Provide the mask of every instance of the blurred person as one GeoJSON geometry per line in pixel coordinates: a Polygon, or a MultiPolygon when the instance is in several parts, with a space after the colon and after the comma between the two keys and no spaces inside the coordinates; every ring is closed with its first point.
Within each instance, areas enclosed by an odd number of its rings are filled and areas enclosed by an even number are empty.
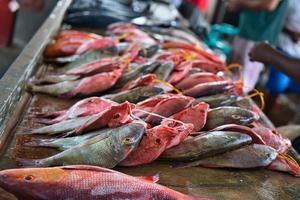
{"type": "MultiPolygon", "coordinates": [[[[287,15],[284,26],[283,31],[280,35],[278,44],[277,49],[284,54],[288,56],[296,58],[300,58],[300,7],[299,0],[289,0],[289,5],[287,15]]],[[[266,87],[271,94],[276,96],[286,91],[288,88],[299,94],[300,94],[300,85],[295,84],[291,78],[293,78],[293,74],[286,74],[285,71],[279,70],[277,68],[274,64],[270,68],[270,72],[269,79],[266,85],[266,87]]]]}
{"type": "Polygon", "coordinates": [[[262,63],[266,65],[271,65],[278,70],[282,72],[295,81],[295,82],[300,83],[300,57],[298,58],[289,56],[274,48],[268,43],[264,42],[262,42],[254,45],[249,54],[250,60],[262,63]]]}
{"type": "MultiPolygon", "coordinates": [[[[252,49],[249,55],[251,60],[255,61],[260,62],[266,65],[271,65],[276,71],[289,79],[293,79],[288,83],[300,90],[300,56],[298,53],[298,58],[289,55],[281,51],[274,48],[268,43],[257,43],[252,49]]],[[[293,141],[293,145],[299,154],[300,152],[300,101],[298,104],[298,108],[295,113],[293,123],[299,125],[288,125],[277,128],[279,132],[293,141]]],[[[272,87],[281,87],[280,83],[284,82],[283,83],[287,89],[288,85],[279,78],[282,77],[278,75],[270,78],[268,82],[276,86],[272,87]]],[[[299,44],[299,35],[293,35],[297,41],[298,46],[299,44]]],[[[288,44],[287,42],[287,46],[290,47],[288,44]]]]}
{"type": "MultiPolygon", "coordinates": [[[[278,52],[277,53],[278,58],[274,58],[274,53],[271,53],[273,58],[273,63],[269,64],[269,77],[267,82],[265,86],[269,94],[269,98],[267,100],[268,105],[266,110],[267,114],[270,112],[273,106],[276,101],[278,96],[288,90],[295,93],[299,95],[300,93],[300,84],[298,83],[299,77],[297,78],[299,74],[299,68],[297,64],[297,60],[300,59],[300,7],[299,0],[289,0],[288,8],[283,30],[279,37],[277,48],[278,52]],[[291,58],[287,59],[282,58],[283,54],[285,58],[291,58]],[[289,60],[294,62],[287,63],[289,60]]],[[[267,54],[261,51],[271,52],[271,47],[265,44],[260,44],[255,47],[253,51],[254,53],[258,51],[263,54],[267,54]],[[261,50],[257,49],[261,47],[261,50]]],[[[294,118],[292,122],[296,123],[300,123],[300,108],[294,118]]],[[[300,101],[298,105],[300,106],[300,101]]]]}
{"type": "Polygon", "coordinates": [[[243,76],[244,74],[244,92],[248,92],[253,90],[259,78],[260,73],[263,69],[263,64],[256,62],[251,62],[248,55],[255,42],[262,41],[267,41],[272,44],[276,45],[278,41],[279,35],[282,31],[288,5],[288,0],[226,0],[227,7],[231,11],[240,11],[239,24],[240,33],[239,36],[235,38],[233,46],[233,62],[241,63],[244,67],[243,76]]]}

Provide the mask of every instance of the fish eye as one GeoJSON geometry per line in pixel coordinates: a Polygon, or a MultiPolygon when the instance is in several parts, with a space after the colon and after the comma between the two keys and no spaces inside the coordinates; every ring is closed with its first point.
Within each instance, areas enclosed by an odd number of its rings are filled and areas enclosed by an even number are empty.
{"type": "Polygon", "coordinates": [[[124,143],[127,144],[128,144],[132,143],[132,139],[128,137],[124,139],[124,143]]]}
{"type": "Polygon", "coordinates": [[[156,139],[156,143],[159,144],[161,143],[161,140],[160,139],[156,139]]]}
{"type": "Polygon", "coordinates": [[[117,113],[113,115],[113,119],[116,119],[120,117],[121,115],[118,113],[117,113]]]}
{"type": "Polygon", "coordinates": [[[33,180],[34,177],[31,175],[27,175],[29,176],[25,176],[24,179],[25,181],[29,181],[33,180]]]}
{"type": "Polygon", "coordinates": [[[232,115],[232,118],[235,119],[239,119],[242,118],[238,115],[232,115]]]}

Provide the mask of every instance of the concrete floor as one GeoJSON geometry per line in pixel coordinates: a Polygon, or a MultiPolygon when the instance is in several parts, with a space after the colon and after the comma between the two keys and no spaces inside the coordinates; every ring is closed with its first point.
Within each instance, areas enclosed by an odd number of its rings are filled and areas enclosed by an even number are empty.
{"type": "Polygon", "coordinates": [[[44,5],[42,11],[31,11],[23,9],[20,9],[18,12],[15,26],[15,30],[12,45],[7,48],[0,48],[0,78],[2,77],[16,57],[20,54],[22,50],[30,40],[35,33],[45,20],[53,9],[57,1],[58,0],[53,0],[49,1],[44,1],[44,5]]]}

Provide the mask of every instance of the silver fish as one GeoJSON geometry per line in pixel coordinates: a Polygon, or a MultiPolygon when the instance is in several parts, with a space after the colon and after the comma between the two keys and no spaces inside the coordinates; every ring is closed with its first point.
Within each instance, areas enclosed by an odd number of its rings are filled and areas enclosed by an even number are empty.
{"type": "Polygon", "coordinates": [[[109,168],[113,168],[120,162],[124,159],[136,148],[140,141],[145,131],[145,126],[141,123],[131,123],[128,128],[120,127],[113,130],[111,134],[104,137],[101,135],[92,138],[81,144],[66,150],[62,152],[47,158],[36,160],[18,159],[19,163],[25,166],[51,166],[66,165],[83,164],[100,166],[109,168]]]}
{"type": "Polygon", "coordinates": [[[252,140],[250,136],[238,132],[220,131],[216,131],[212,132],[208,132],[207,134],[203,134],[195,137],[189,137],[182,142],[178,145],[167,150],[162,154],[161,158],[169,160],[183,161],[194,160],[214,155],[239,148],[245,145],[250,144],[252,140]]]}
{"type": "Polygon", "coordinates": [[[267,145],[253,144],[254,145],[249,145],[242,148],[211,157],[203,159],[186,164],[182,164],[181,167],[185,167],[200,166],[215,168],[238,168],[243,169],[260,167],[264,167],[268,166],[271,162],[275,160],[278,154],[275,149],[267,145]]]}
{"type": "Polygon", "coordinates": [[[213,109],[208,112],[207,121],[205,128],[206,130],[210,130],[222,125],[229,124],[247,125],[259,119],[259,115],[249,110],[237,107],[227,106],[223,106],[225,107],[220,107],[213,109]]]}

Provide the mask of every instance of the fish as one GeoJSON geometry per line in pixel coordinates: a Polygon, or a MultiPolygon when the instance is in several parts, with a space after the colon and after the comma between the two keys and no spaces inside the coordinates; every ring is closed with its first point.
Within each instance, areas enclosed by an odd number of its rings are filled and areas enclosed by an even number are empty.
{"type": "Polygon", "coordinates": [[[143,119],[147,117],[149,115],[144,111],[148,112],[152,112],[155,108],[156,105],[160,102],[173,96],[174,96],[174,94],[168,93],[164,94],[161,94],[147,99],[136,104],[136,106],[134,110],[133,111],[135,116],[140,117],[138,118],[143,118],[143,119]]]}
{"type": "Polygon", "coordinates": [[[84,132],[102,128],[106,126],[113,128],[120,126],[127,123],[127,122],[131,121],[131,117],[129,116],[131,112],[131,105],[127,102],[124,103],[116,106],[111,106],[103,111],[99,113],[93,115],[71,119],[54,124],[46,126],[36,129],[32,130],[29,134],[48,134],[53,135],[61,133],[67,133],[66,137],[73,134],[78,135],[84,132]]]}
{"type": "Polygon", "coordinates": [[[114,106],[112,106],[102,112],[95,115],[86,122],[83,124],[77,127],[72,131],[68,132],[67,136],[68,135],[79,135],[86,132],[95,130],[103,128],[109,126],[107,127],[113,128],[121,126],[132,121],[131,114],[132,107],[133,105],[128,102],[124,102],[124,103],[114,106]]]}
{"type": "Polygon", "coordinates": [[[163,63],[168,61],[173,62],[174,65],[173,68],[177,68],[182,61],[183,63],[184,59],[179,55],[174,53],[168,52],[164,52],[162,53],[161,53],[156,56],[156,60],[158,60],[163,63]]]}
{"type": "Polygon", "coordinates": [[[204,72],[200,73],[195,73],[186,77],[174,86],[182,90],[185,90],[193,87],[196,85],[203,83],[220,81],[224,81],[225,79],[224,77],[216,75],[212,73],[206,72],[204,72]]]}
{"type": "Polygon", "coordinates": [[[112,106],[118,105],[115,102],[98,97],[90,97],[77,102],[67,110],[58,111],[54,112],[59,114],[53,119],[47,119],[47,115],[42,118],[39,119],[38,122],[46,124],[53,124],[61,122],[70,119],[96,114],[112,106]]]}
{"type": "Polygon", "coordinates": [[[4,170],[0,171],[0,187],[15,195],[18,199],[27,200],[33,200],[31,199],[42,200],[66,199],[73,200],[95,200],[116,199],[121,200],[132,199],[139,200],[146,199],[175,200],[208,200],[211,198],[189,196],[168,188],[159,184],[155,183],[158,179],[156,176],[148,177],[133,177],[120,172],[100,167],[85,165],[71,165],[69,166],[65,166],[45,168],[29,168],[4,170]]]}
{"type": "Polygon", "coordinates": [[[160,48],[159,45],[155,44],[153,45],[149,45],[151,46],[146,47],[139,51],[139,56],[147,58],[150,58],[155,55],[160,48]]]}
{"type": "MultiPolygon", "coordinates": [[[[63,67],[62,68],[62,72],[66,72],[77,67],[82,65],[86,63],[88,63],[105,58],[110,58],[118,55],[117,47],[108,47],[108,48],[96,50],[93,50],[85,53],[81,55],[76,55],[72,56],[74,59],[63,67]]],[[[56,61],[59,59],[67,59],[68,57],[64,58],[58,58],[54,61],[56,61]]]]}
{"type": "Polygon", "coordinates": [[[34,78],[30,80],[31,83],[36,85],[49,84],[53,84],[62,82],[67,81],[75,81],[81,78],[77,75],[69,75],[63,74],[61,75],[48,75],[39,79],[36,79],[34,78]]]}
{"type": "Polygon", "coordinates": [[[125,63],[119,65],[116,69],[110,72],[105,72],[86,77],[81,78],[75,81],[65,81],[53,84],[45,85],[36,85],[32,83],[27,83],[27,90],[34,92],[44,93],[47,94],[64,98],[71,98],[75,96],[85,96],[103,92],[111,88],[117,81],[121,75],[123,70],[128,65],[125,63]]]}
{"type": "Polygon", "coordinates": [[[197,36],[190,32],[187,32],[183,30],[172,28],[161,28],[155,27],[155,33],[156,31],[159,32],[161,34],[165,35],[169,35],[173,37],[179,38],[185,40],[185,41],[195,45],[196,46],[200,46],[202,45],[197,38],[197,36]]]}
{"type": "Polygon", "coordinates": [[[291,146],[292,145],[290,140],[289,139],[284,137],[275,130],[271,130],[271,129],[265,127],[259,126],[260,127],[256,127],[252,128],[253,131],[260,136],[265,143],[270,146],[277,150],[277,152],[282,153],[286,153],[291,146]]]}
{"type": "Polygon", "coordinates": [[[138,87],[145,86],[149,86],[153,85],[156,79],[156,75],[154,74],[147,74],[129,82],[123,86],[120,90],[120,91],[124,91],[132,89],[138,87]]]}
{"type": "Polygon", "coordinates": [[[203,71],[212,73],[217,74],[218,72],[222,72],[226,71],[226,68],[224,64],[215,63],[208,60],[202,59],[199,59],[191,61],[193,62],[193,68],[196,69],[196,68],[199,69],[203,70],[203,71]]]}
{"type": "Polygon", "coordinates": [[[299,165],[294,159],[289,157],[289,156],[282,154],[284,155],[279,154],[275,160],[268,166],[267,167],[268,169],[278,171],[286,172],[294,176],[299,177],[300,177],[300,169],[299,165]]]}
{"type": "Polygon", "coordinates": [[[208,157],[213,156],[217,154],[221,154],[232,150],[240,148],[251,143],[252,141],[251,137],[245,134],[237,132],[225,131],[214,131],[210,132],[203,133],[195,137],[188,137],[178,145],[171,148],[165,151],[160,157],[161,159],[175,161],[190,161],[208,157]]]}
{"type": "Polygon", "coordinates": [[[234,88],[234,84],[232,82],[228,81],[216,81],[218,82],[213,82],[203,83],[196,85],[193,87],[183,91],[183,94],[194,97],[200,97],[218,94],[227,92],[228,91],[233,88],[234,88]]]}
{"type": "Polygon", "coordinates": [[[100,166],[104,167],[111,168],[115,167],[119,162],[123,160],[136,148],[140,141],[145,131],[145,126],[141,123],[132,123],[126,127],[128,128],[120,127],[112,130],[110,134],[105,137],[101,135],[96,136],[89,139],[83,143],[75,146],[52,156],[46,158],[35,160],[22,159],[18,158],[17,160],[21,165],[26,166],[31,166],[42,167],[64,165],[80,164],[84,164],[100,166]]]}
{"type": "Polygon", "coordinates": [[[154,72],[154,74],[156,74],[157,79],[161,80],[166,81],[170,75],[174,67],[174,63],[170,61],[168,61],[166,62],[161,64],[154,72]]]}
{"type": "Polygon", "coordinates": [[[123,63],[117,66],[119,67],[110,72],[105,72],[86,77],[82,78],[76,87],[69,91],[61,95],[61,97],[67,98],[71,98],[77,96],[86,96],[94,94],[103,92],[113,87],[121,76],[124,69],[127,65],[126,63],[123,63]]]}
{"type": "Polygon", "coordinates": [[[179,123],[169,119],[174,119],[180,121],[184,123],[190,123],[194,125],[194,127],[193,131],[195,131],[196,132],[201,130],[204,126],[206,122],[207,115],[209,107],[209,105],[203,102],[201,102],[196,105],[185,109],[171,116],[166,119],[163,119],[161,123],[162,124],[168,123],[170,127],[173,124],[179,123]]]}
{"type": "Polygon", "coordinates": [[[221,154],[191,162],[179,165],[181,167],[185,167],[200,166],[212,168],[233,168],[244,169],[262,167],[266,167],[272,163],[276,158],[278,154],[275,149],[269,146],[265,145],[257,144],[248,145],[238,149],[221,154]]]}
{"type": "Polygon", "coordinates": [[[146,99],[150,97],[158,95],[164,92],[164,90],[163,89],[151,86],[146,86],[142,87],[139,87],[129,90],[117,93],[118,94],[112,94],[103,96],[101,97],[118,103],[122,103],[126,101],[133,103],[137,103],[146,99]]]}
{"type": "Polygon", "coordinates": [[[76,51],[84,42],[96,40],[92,37],[80,36],[74,37],[74,35],[72,35],[72,38],[65,37],[57,40],[53,43],[48,45],[47,46],[44,52],[44,57],[49,58],[63,57],[75,55],[76,51]]]}
{"type": "Polygon", "coordinates": [[[176,84],[177,83],[186,77],[189,73],[189,72],[192,68],[192,62],[190,61],[186,61],[181,63],[180,64],[177,68],[176,66],[176,70],[174,70],[168,79],[168,82],[172,84],[176,84]]]}
{"type": "Polygon", "coordinates": [[[249,127],[235,124],[227,124],[215,128],[211,130],[212,132],[215,131],[233,131],[238,132],[249,135],[252,139],[252,143],[255,144],[261,144],[266,145],[265,141],[262,138],[262,137],[250,128],[249,127]]]}
{"type": "Polygon", "coordinates": [[[91,119],[97,115],[92,115],[90,116],[80,117],[64,121],[50,125],[35,129],[34,129],[29,133],[27,134],[46,134],[53,135],[70,131],[72,131],[77,128],[88,122],[91,119]]]}
{"type": "Polygon", "coordinates": [[[36,85],[30,82],[26,84],[26,89],[29,91],[37,93],[43,93],[55,96],[61,96],[73,90],[79,85],[80,81],[81,80],[76,80],[74,81],[65,81],[53,84],[45,85],[36,85]]]}
{"type": "Polygon", "coordinates": [[[143,65],[140,67],[136,69],[126,73],[122,75],[115,85],[114,85],[113,89],[117,89],[122,87],[127,83],[130,81],[137,79],[137,78],[142,76],[153,72],[160,64],[159,62],[154,61],[154,62],[143,65]]]}
{"type": "Polygon", "coordinates": [[[128,24],[124,24],[109,30],[107,31],[115,35],[119,35],[123,36],[122,39],[128,42],[132,42],[142,44],[152,45],[156,45],[157,43],[151,36],[137,27],[131,24],[127,25],[128,24]],[[129,33],[131,34],[128,34],[129,33]]]}
{"type": "Polygon", "coordinates": [[[197,47],[191,44],[179,42],[167,42],[160,45],[165,49],[181,49],[195,52],[196,53],[204,60],[206,60],[219,65],[220,66],[225,67],[225,65],[223,61],[217,56],[212,53],[209,52],[205,50],[200,47],[197,47]]]}
{"type": "MultiPolygon", "coordinates": [[[[164,117],[168,117],[190,106],[194,100],[194,98],[181,95],[175,95],[171,97],[164,100],[163,100],[156,105],[151,112],[164,117]]],[[[153,124],[158,124],[161,122],[162,118],[154,115],[148,115],[145,120],[145,122],[153,124]]]]}
{"type": "Polygon", "coordinates": [[[205,127],[206,130],[210,130],[220,126],[223,125],[228,124],[247,125],[259,119],[259,115],[249,110],[237,107],[227,106],[223,106],[225,107],[220,107],[212,109],[208,112],[207,121],[205,127]]]}
{"type": "Polygon", "coordinates": [[[75,146],[83,143],[89,139],[94,137],[98,135],[103,133],[104,137],[105,136],[111,132],[111,129],[105,128],[107,129],[91,132],[83,135],[77,136],[63,138],[45,139],[32,139],[31,141],[24,143],[24,146],[33,147],[41,147],[56,148],[60,150],[65,150],[71,148],[75,146]]]}
{"type": "Polygon", "coordinates": [[[75,54],[80,55],[89,51],[101,49],[104,49],[110,47],[116,46],[117,42],[118,44],[117,40],[114,39],[109,37],[102,37],[104,38],[99,38],[94,40],[90,40],[83,43],[76,49],[75,54]]]}
{"type": "Polygon", "coordinates": [[[167,149],[177,145],[187,137],[191,133],[194,128],[192,124],[180,124],[175,127],[171,127],[165,124],[157,126],[147,130],[140,143],[136,149],[126,158],[121,162],[117,165],[124,166],[136,166],[145,164],[153,162],[155,160],[167,149]]]}
{"type": "Polygon", "coordinates": [[[193,102],[193,105],[195,105],[199,103],[200,102],[204,102],[208,104],[209,104],[210,108],[215,108],[223,106],[229,106],[233,104],[238,99],[238,95],[234,94],[215,94],[217,95],[206,96],[198,98],[193,102]]]}
{"type": "Polygon", "coordinates": [[[108,72],[112,71],[117,68],[117,66],[121,63],[114,58],[104,58],[86,63],[85,63],[77,67],[72,69],[65,72],[65,74],[70,75],[89,76],[97,74],[97,73],[108,72]]]}
{"type": "Polygon", "coordinates": [[[232,103],[231,106],[234,106],[246,109],[251,110],[253,109],[253,105],[250,99],[248,98],[242,98],[232,103]]]}

